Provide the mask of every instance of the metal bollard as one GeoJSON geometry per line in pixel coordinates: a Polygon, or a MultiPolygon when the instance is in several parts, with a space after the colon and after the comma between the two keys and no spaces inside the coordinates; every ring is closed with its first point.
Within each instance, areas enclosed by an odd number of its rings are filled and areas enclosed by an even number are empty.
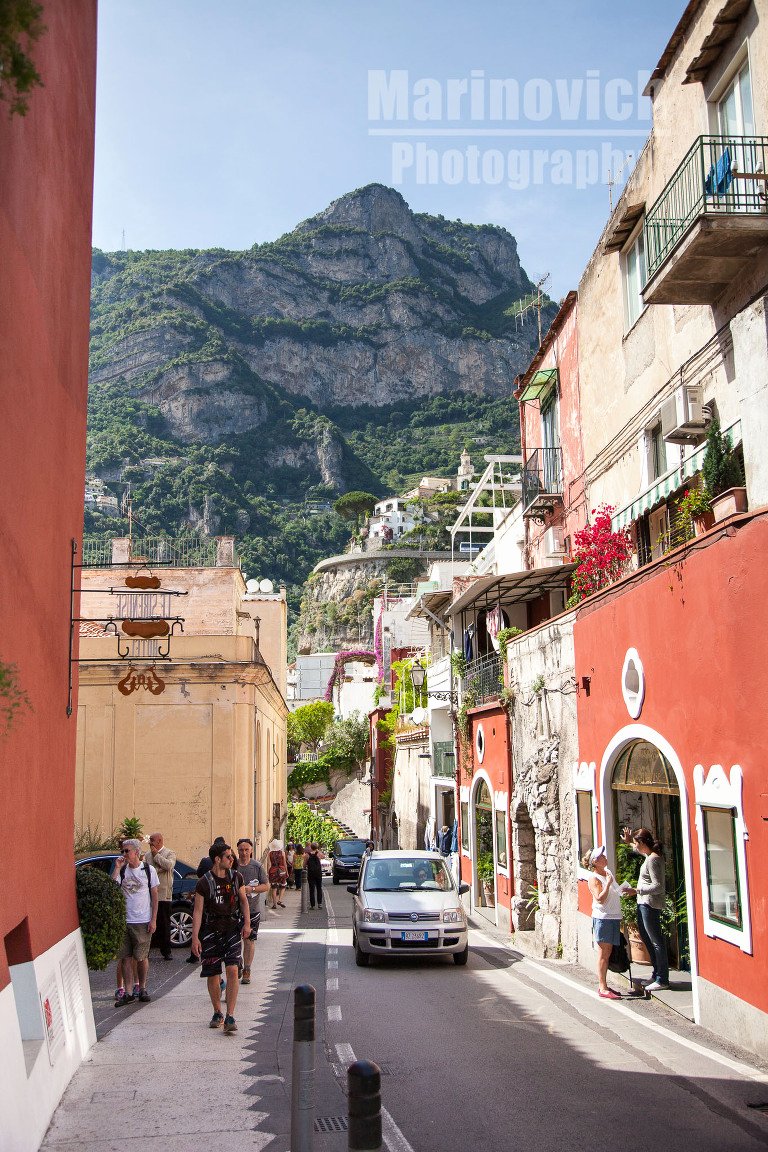
{"type": "Polygon", "coordinates": [[[309,904],[308,897],[308,882],[307,871],[306,867],[302,870],[301,891],[301,913],[307,913],[309,904]]]}
{"type": "Polygon", "coordinates": [[[315,1023],[315,988],[310,985],[299,985],[294,990],[294,1035],[292,1061],[291,1128],[290,1152],[312,1152],[314,1123],[315,1023]]]}
{"type": "Polygon", "coordinates": [[[359,1060],[348,1067],[348,1149],[352,1152],[382,1152],[381,1075],[379,1067],[373,1062],[359,1060]]]}

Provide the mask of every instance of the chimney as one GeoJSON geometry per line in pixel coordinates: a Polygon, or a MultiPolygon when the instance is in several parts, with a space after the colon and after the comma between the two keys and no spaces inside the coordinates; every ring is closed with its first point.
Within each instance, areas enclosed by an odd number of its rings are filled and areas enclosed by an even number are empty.
{"type": "Polygon", "coordinates": [[[112,556],[111,560],[112,564],[126,565],[130,564],[130,544],[131,542],[129,537],[112,539],[112,556]]]}
{"type": "Polygon", "coordinates": [[[235,567],[235,538],[232,536],[218,536],[216,539],[216,560],[215,562],[217,567],[235,567]]]}

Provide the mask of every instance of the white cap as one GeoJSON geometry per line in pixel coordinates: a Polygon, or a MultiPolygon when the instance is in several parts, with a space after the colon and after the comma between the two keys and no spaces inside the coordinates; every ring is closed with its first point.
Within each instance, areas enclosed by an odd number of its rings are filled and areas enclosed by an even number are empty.
{"type": "Polygon", "coordinates": [[[606,846],[602,844],[594,847],[590,853],[589,861],[591,867],[599,857],[606,854],[606,846]]]}

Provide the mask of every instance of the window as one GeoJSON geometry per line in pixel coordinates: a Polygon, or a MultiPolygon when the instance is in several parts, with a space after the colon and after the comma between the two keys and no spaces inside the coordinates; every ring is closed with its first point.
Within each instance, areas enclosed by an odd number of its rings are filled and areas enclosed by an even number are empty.
{"type": "Polygon", "coordinates": [[[742,66],[718,102],[717,115],[719,135],[731,137],[751,136],[755,133],[749,64],[747,60],[742,66]]]}
{"type": "Polygon", "coordinates": [[[499,868],[506,870],[508,866],[507,825],[507,814],[506,810],[497,810],[495,814],[496,832],[497,860],[499,868]]]}
{"type": "Polygon", "coordinates": [[[594,846],[592,792],[579,790],[576,794],[578,846],[578,857],[580,861],[594,846]]]}
{"type": "Polygon", "coordinates": [[[739,930],[742,928],[742,919],[736,846],[734,810],[703,808],[704,845],[706,857],[707,893],[710,916],[739,930]]]}
{"type": "Polygon", "coordinates": [[[647,270],[644,243],[644,235],[641,229],[633,242],[626,252],[623,259],[623,271],[626,329],[629,330],[635,323],[644,309],[642,292],[647,280],[647,270]]]}
{"type": "Polygon", "coordinates": [[[461,847],[463,852],[469,854],[469,806],[467,802],[462,802],[460,806],[461,818],[461,847]]]}
{"type": "Polygon", "coordinates": [[[667,470],[666,445],[662,435],[662,426],[660,421],[647,430],[646,434],[648,469],[648,483],[650,484],[664,474],[667,470]]]}

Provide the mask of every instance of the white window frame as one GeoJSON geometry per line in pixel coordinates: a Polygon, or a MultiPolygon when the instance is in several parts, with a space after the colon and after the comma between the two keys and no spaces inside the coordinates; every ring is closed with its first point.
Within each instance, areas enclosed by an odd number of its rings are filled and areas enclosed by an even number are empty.
{"type": "Polygon", "coordinates": [[[661,470],[657,472],[655,468],[654,453],[654,431],[661,428],[661,416],[658,412],[656,418],[644,429],[643,436],[645,455],[646,482],[645,487],[650,487],[669,471],[669,463],[667,455],[667,446],[662,435],[661,442],[663,457],[661,470]]]}
{"type": "Polygon", "coordinates": [[[749,838],[743,811],[743,773],[740,765],[733,765],[728,775],[720,764],[712,765],[706,776],[704,766],[698,763],[694,769],[694,792],[696,807],[695,821],[698,835],[702,904],[702,919],[704,934],[723,940],[738,947],[747,954],[752,954],[751,923],[746,852],[746,843],[749,838]],[[742,914],[742,925],[740,929],[712,917],[709,910],[709,892],[707,876],[707,847],[704,836],[704,819],[703,812],[705,808],[733,811],[738,893],[742,914]]]}
{"type": "Polygon", "coordinates": [[[577,793],[585,792],[591,795],[592,831],[594,847],[598,845],[596,782],[596,762],[573,762],[573,789],[574,839],[577,873],[577,879],[588,880],[592,874],[590,870],[583,867],[580,859],[578,803],[577,793]]]}
{"type": "Polygon", "coordinates": [[[712,86],[706,98],[710,135],[723,135],[721,119],[721,107],[729,92],[735,85],[738,93],[739,113],[743,126],[743,108],[741,108],[741,93],[738,83],[738,79],[746,65],[750,76],[750,92],[752,100],[752,114],[753,118],[752,131],[748,133],[739,133],[748,135],[757,134],[757,125],[754,121],[755,113],[753,77],[748,40],[744,40],[731,57],[727,64],[723,66],[720,76],[712,86]]]}
{"type": "Polygon", "coordinates": [[[629,332],[644,313],[647,307],[643,295],[643,290],[647,282],[647,262],[644,244],[643,217],[621,254],[621,274],[625,324],[625,333],[629,332]],[[640,258],[641,275],[636,290],[632,287],[632,297],[630,297],[630,280],[629,263],[633,254],[640,258]]]}
{"type": "Polygon", "coordinates": [[[462,785],[460,789],[459,802],[460,836],[459,849],[460,855],[471,860],[471,853],[472,843],[469,824],[470,814],[470,787],[462,785]],[[466,833],[463,819],[462,806],[466,805],[467,811],[467,822],[466,833]],[[465,839],[468,846],[466,849],[464,846],[465,839]]]}
{"type": "Polygon", "coordinates": [[[496,870],[509,880],[510,874],[511,840],[510,834],[509,805],[508,792],[494,792],[494,825],[493,830],[495,849],[496,870]],[[503,813],[504,817],[507,866],[502,866],[499,860],[497,827],[497,815],[503,813]]]}

